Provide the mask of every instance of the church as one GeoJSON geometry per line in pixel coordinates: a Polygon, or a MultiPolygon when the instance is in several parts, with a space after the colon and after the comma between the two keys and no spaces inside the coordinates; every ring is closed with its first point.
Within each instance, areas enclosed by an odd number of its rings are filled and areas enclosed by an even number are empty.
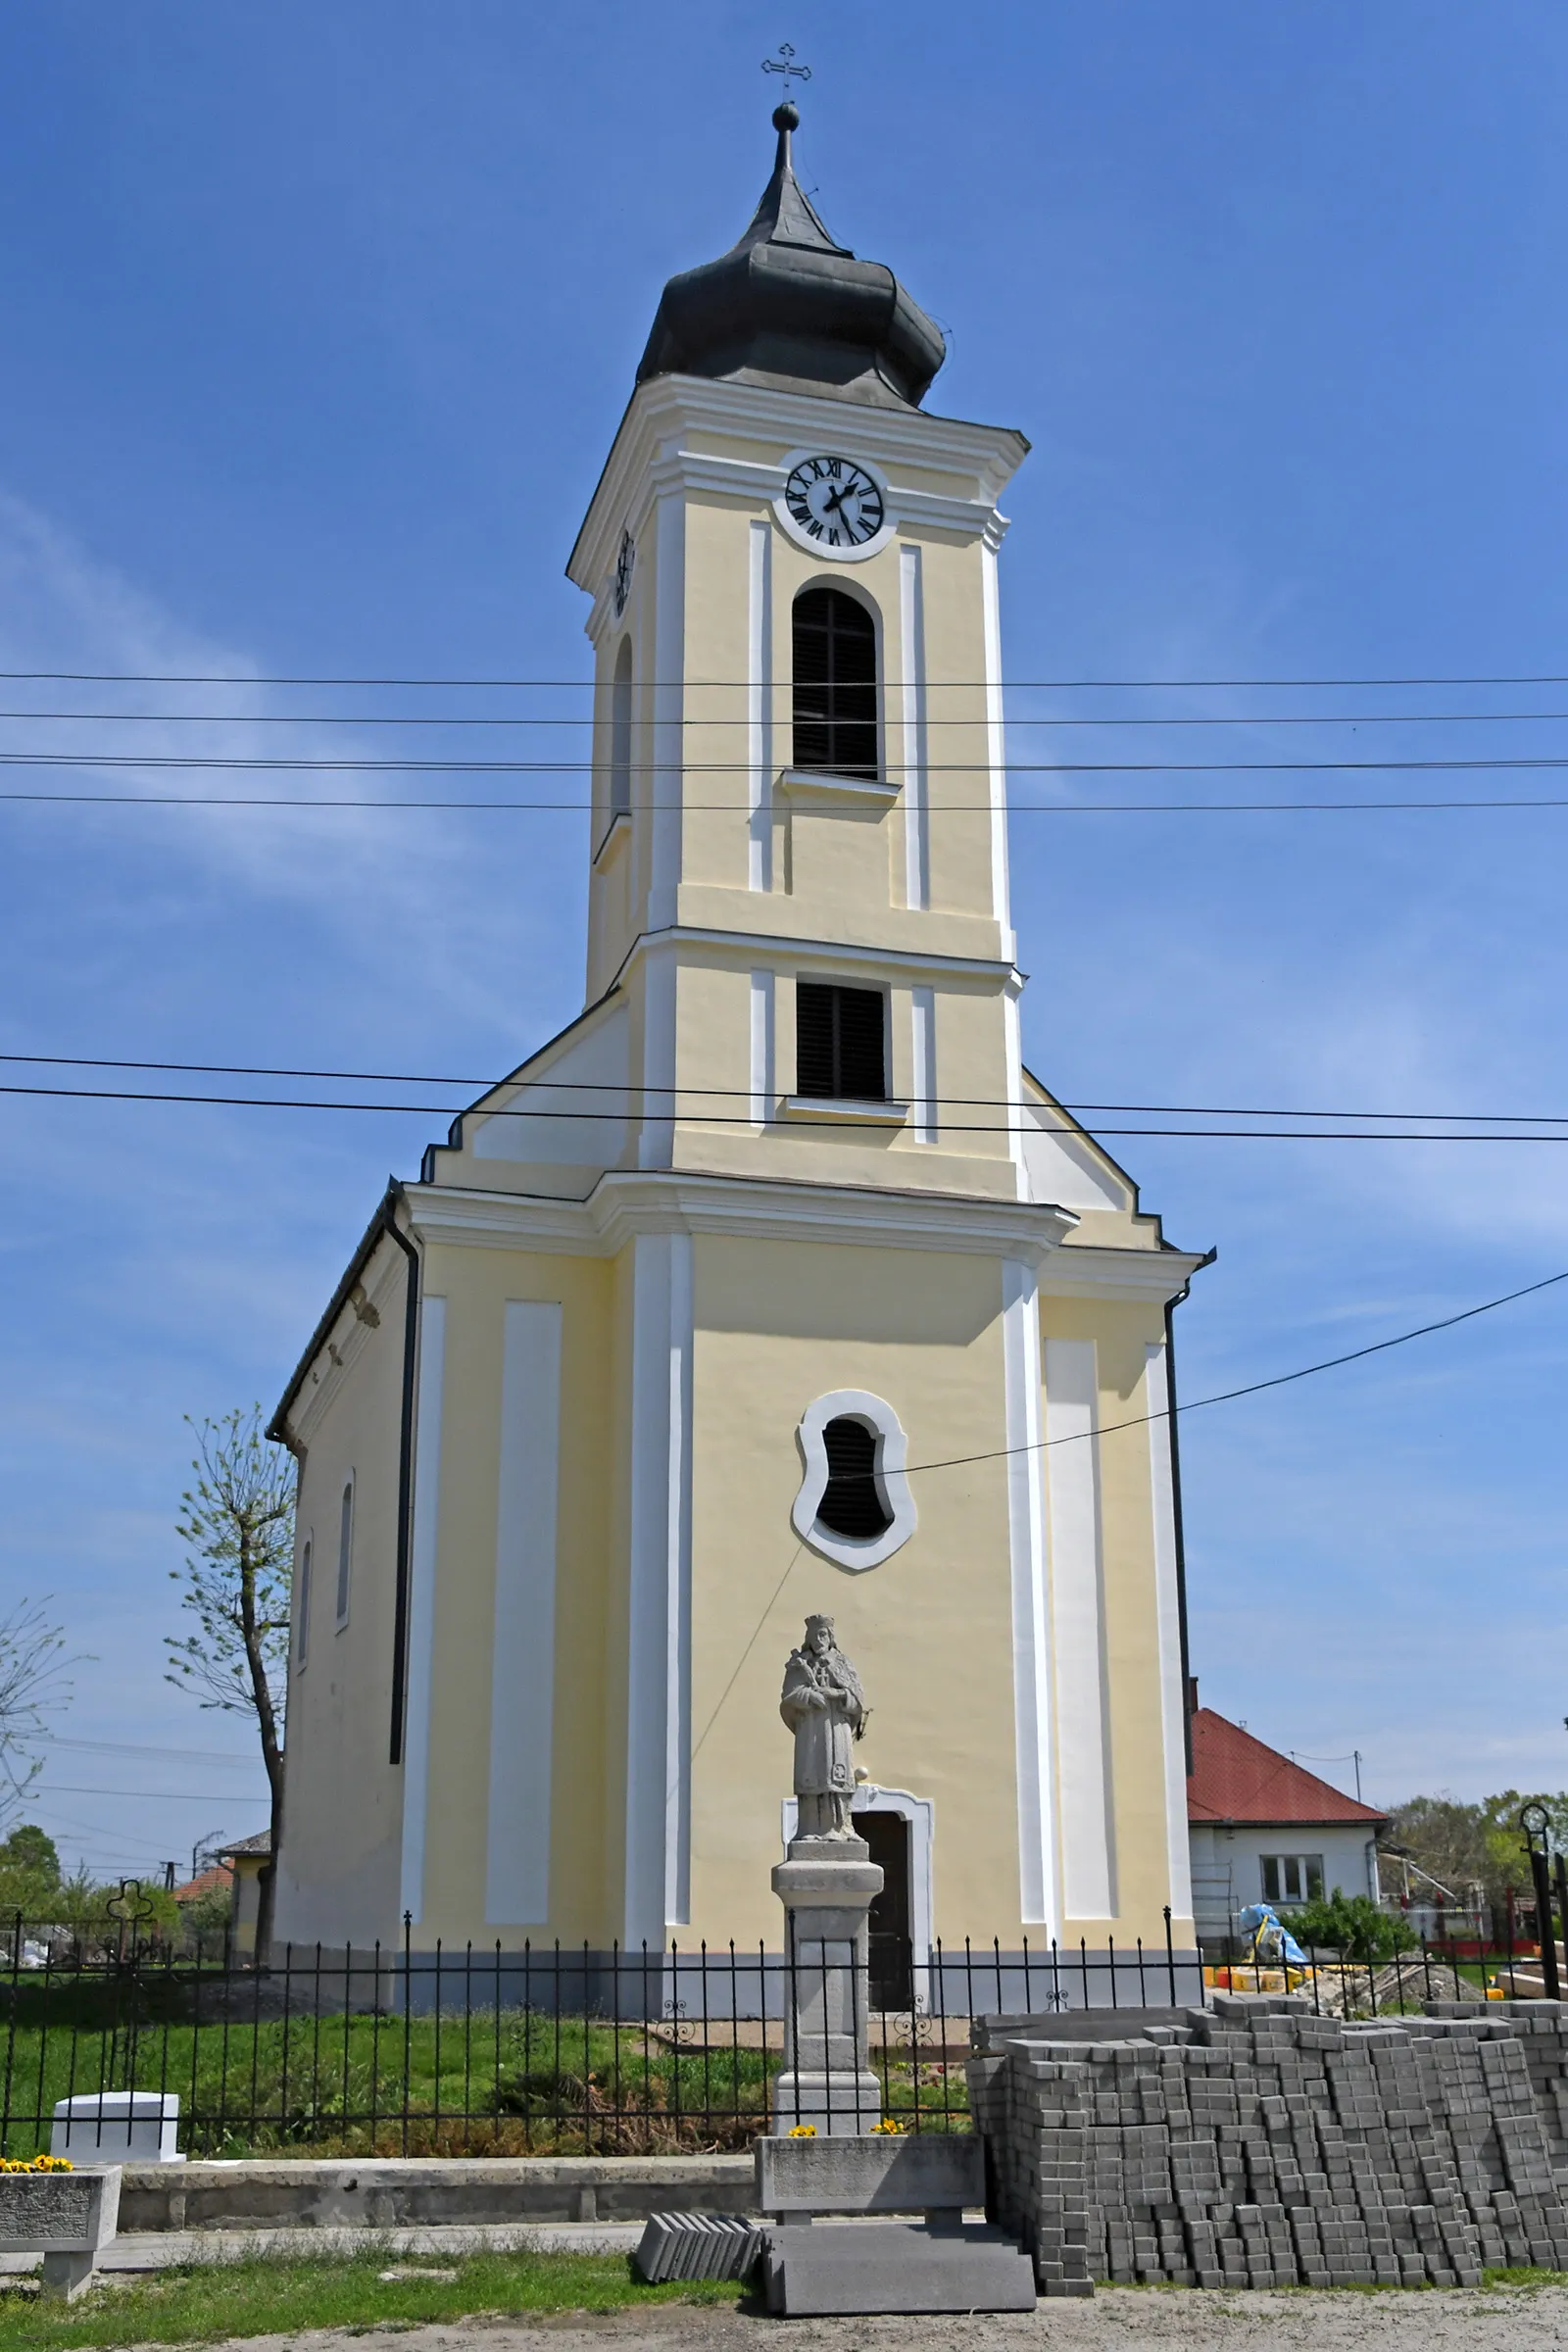
{"type": "Polygon", "coordinates": [[[880,1927],[921,1960],[935,1940],[1130,1947],[1195,1949],[1187,1846],[1184,1605],[1169,1319],[1202,1258],[1170,1246],[1131,1181],[1020,1062],[1020,956],[1009,908],[999,576],[1005,486],[1028,453],[1021,432],[928,412],[945,340],[891,270],[836,243],[795,177],[786,101],[771,179],[737,245],[665,285],[632,393],[566,566],[587,602],[596,685],[584,1008],[389,1187],[311,1339],[270,1425],[301,1469],[275,1936],[299,1944],[456,1947],[780,1945],[769,1873],[794,1826],[780,1672],[808,1616],[830,1616],[868,1705],[852,1818],[886,1874],[880,1927]]]}

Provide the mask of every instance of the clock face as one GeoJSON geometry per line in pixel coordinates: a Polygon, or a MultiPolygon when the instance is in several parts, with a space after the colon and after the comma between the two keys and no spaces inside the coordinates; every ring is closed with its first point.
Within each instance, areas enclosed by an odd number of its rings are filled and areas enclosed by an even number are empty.
{"type": "Polygon", "coordinates": [[[822,548],[846,550],[863,547],[883,529],[886,517],[882,490],[864,467],[842,456],[822,454],[803,458],[788,475],[784,492],[784,506],[801,535],[822,548]]]}
{"type": "Polygon", "coordinates": [[[635,545],[628,530],[623,530],[615,566],[613,592],[614,611],[617,619],[623,615],[630,591],[635,558],[635,545]]]}

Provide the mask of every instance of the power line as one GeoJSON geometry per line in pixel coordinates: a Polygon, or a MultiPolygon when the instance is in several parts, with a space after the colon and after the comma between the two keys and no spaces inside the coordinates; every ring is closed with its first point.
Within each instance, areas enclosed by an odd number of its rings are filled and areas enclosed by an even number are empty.
{"type": "MultiPolygon", "coordinates": [[[[51,1786],[45,1784],[29,1793],[44,1799],[57,1792],[71,1794],[84,1793],[102,1796],[120,1796],[158,1801],[185,1801],[210,1805],[215,1801],[211,1791],[151,1791],[118,1788],[103,1788],[62,1784],[51,1786]]],[[[266,1791],[254,1796],[242,1791],[223,1791],[220,1794],[230,1804],[263,1804],[269,1801],[266,1791]]]]}
{"type": "MultiPolygon", "coordinates": [[[[1381,676],[1289,677],[1036,678],[927,681],[928,687],[960,687],[969,690],[992,686],[1022,690],[1089,691],[1348,689],[1355,688],[1568,685],[1568,673],[1438,673],[1381,676]]],[[[0,669],[0,680],[25,682],[266,686],[392,687],[507,690],[569,689],[586,692],[595,683],[591,677],[360,675],[234,673],[79,672],[53,670],[0,669]]],[[[750,687],[751,679],[728,680],[674,680],[681,687],[750,687]]]]}
{"type": "MultiPolygon", "coordinates": [[[[587,800],[475,801],[403,799],[378,797],[40,793],[0,791],[0,803],[30,806],[318,810],[368,809],[412,812],[555,812],[588,816],[593,810],[587,800]]],[[[1127,813],[1181,814],[1334,812],[1361,814],[1399,811],[1556,809],[1568,807],[1568,797],[1494,797],[1478,799],[1327,802],[1084,803],[1009,802],[1009,815],[1091,816],[1127,813]]],[[[751,822],[756,811],[736,802],[710,804],[682,801],[640,805],[638,813],[718,813],[751,822]]],[[[990,820],[995,812],[989,804],[948,804],[927,802],[923,805],[930,813],[960,814],[990,820]]]]}
{"type": "MultiPolygon", "coordinates": [[[[0,710],[0,722],[269,726],[457,728],[591,727],[598,723],[593,712],[539,715],[534,713],[423,713],[229,712],[65,710],[0,710]]],[[[1568,719],[1568,710],[1484,712],[1235,713],[1006,713],[1006,727],[1085,728],[1090,727],[1287,727],[1549,723],[1568,719]]],[[[674,718],[655,716],[643,723],[686,728],[734,727],[746,724],[746,710],[715,717],[685,712],[674,718]]],[[[983,714],[953,717],[928,713],[921,722],[926,727],[972,727],[986,723],[983,714]]],[[[793,698],[793,681],[778,679],[762,690],[793,698]]],[[[899,680],[884,681],[889,696],[898,693],[899,680]]]]}
{"type": "MultiPolygon", "coordinates": [[[[215,771],[420,774],[435,773],[565,776],[599,774],[607,763],[591,760],[477,760],[232,754],[80,754],[0,751],[0,765],[72,769],[131,768],[165,771],[215,771]]],[[[1105,761],[1021,760],[918,761],[924,774],[995,774],[1100,775],[1248,773],[1355,773],[1560,771],[1568,767],[1568,754],[1348,760],[1231,760],[1105,761]]],[[[741,760],[634,762],[628,773],[636,777],[716,774],[745,776],[755,772],[756,763],[741,760]]]]}
{"type": "Polygon", "coordinates": [[[149,1746],[48,1734],[33,1744],[76,1750],[128,1755],[142,1759],[193,1761],[242,1765],[249,1770],[254,1767],[255,1757],[224,1751],[204,1751],[172,1746],[149,1746]]]}
{"type": "MultiPolygon", "coordinates": [[[[463,1086],[491,1091],[512,1083],[533,1092],[604,1094],[611,1085],[642,1097],[751,1101],[755,1089],[706,1086],[665,1086],[640,1080],[577,1081],[527,1077],[520,1069],[490,1076],[331,1069],[275,1065],[212,1065],[173,1060],[128,1060],[100,1055],[68,1056],[0,1052],[0,1064],[347,1081],[420,1086],[463,1086]]],[[[1315,1109],[1296,1107],[1070,1102],[1054,1097],[1048,1105],[1073,1114],[1088,1112],[1162,1116],[1428,1121],[1467,1124],[1568,1126],[1568,1114],[1515,1114],[1444,1111],[1315,1109]]],[[[990,1107],[1008,1109],[1027,1106],[1009,1099],[921,1095],[920,1102],[937,1107],[990,1107]]]]}
{"type": "MultiPolygon", "coordinates": [[[[41,1100],[66,1100],[407,1115],[449,1120],[471,1115],[478,1106],[245,1097],[165,1091],[31,1086],[0,1083],[0,1096],[41,1100]]],[[[1166,1138],[1177,1140],[1323,1141],[1499,1144],[1568,1144],[1568,1132],[1547,1134],[1429,1133],[1416,1130],[1123,1127],[1096,1125],[1090,1136],[1166,1138]]],[[[843,1114],[816,1117],[792,1111],[786,1119],[759,1120],[746,1114],[672,1109],[652,1115],[707,1126],[767,1127],[780,1133],[824,1128],[843,1134],[846,1123],[843,1114]]],[[[486,1114],[540,1120],[621,1123],[640,1114],[628,1108],[598,1109],[572,1105],[562,1108],[505,1109],[486,1114]]],[[[1069,1131],[1008,1122],[960,1122],[942,1120],[945,1133],[1051,1135],[1069,1131]]]]}
{"type": "Polygon", "coordinates": [[[996,1460],[1142,1427],[1294,1383],[1441,1332],[1568,1281],[1568,1269],[1433,1322],[1298,1369],[1147,1414],[1055,1438],[985,1452],[907,1466],[906,1475],[996,1460]]]}

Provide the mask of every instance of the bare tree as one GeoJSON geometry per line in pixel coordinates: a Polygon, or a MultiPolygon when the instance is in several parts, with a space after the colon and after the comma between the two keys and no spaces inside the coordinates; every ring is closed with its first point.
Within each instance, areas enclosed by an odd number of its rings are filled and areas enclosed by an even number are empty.
{"type": "Polygon", "coordinates": [[[183,1494],[177,1533],[190,1549],[182,1568],[169,1572],[183,1588],[180,1604],[195,1616],[199,1630],[181,1640],[166,1639],[172,1666],[165,1679],[197,1694],[201,1705],[249,1716],[256,1722],[270,1792],[270,1854],[260,1876],[256,1953],[263,1964],[270,1949],[283,1820],[282,1723],[294,1544],[296,1476],[292,1457],[262,1435],[261,1407],[257,1406],[197,1425],[196,1485],[183,1494]]]}
{"type": "Polygon", "coordinates": [[[24,1599],[0,1620],[0,1828],[12,1819],[42,1770],[42,1759],[33,1751],[47,1738],[46,1717],[69,1700],[72,1686],[64,1679],[69,1665],[63,1630],[49,1622],[45,1604],[24,1599]]]}

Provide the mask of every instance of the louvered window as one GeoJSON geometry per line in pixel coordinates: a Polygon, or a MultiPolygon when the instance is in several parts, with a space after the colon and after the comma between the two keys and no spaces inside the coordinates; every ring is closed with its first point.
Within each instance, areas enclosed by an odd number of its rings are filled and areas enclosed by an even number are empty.
{"type": "Polygon", "coordinates": [[[801,594],[793,607],[794,720],[793,764],[797,769],[874,779],[879,774],[877,729],[877,671],[875,626],[869,612],[855,599],[836,589],[813,589],[801,594]]]}
{"type": "Polygon", "coordinates": [[[881,992],[801,980],[796,987],[797,1054],[797,1094],[804,1096],[872,1102],[886,1100],[885,1001],[881,992]]]}
{"type": "Polygon", "coordinates": [[[876,1479],[878,1435],[862,1421],[844,1415],[827,1422],[822,1434],[829,1475],[817,1511],[818,1522],[836,1535],[857,1540],[875,1539],[892,1524],[876,1479]]]}
{"type": "Polygon", "coordinates": [[[610,808],[611,819],[629,812],[631,804],[632,704],[632,652],[629,638],[624,638],[618,650],[612,685],[610,808]]]}
{"type": "Polygon", "coordinates": [[[354,1509],[354,1486],[351,1480],[343,1487],[340,1513],[340,1534],[336,1592],[336,1622],[340,1629],[349,1617],[354,1509]]]}

